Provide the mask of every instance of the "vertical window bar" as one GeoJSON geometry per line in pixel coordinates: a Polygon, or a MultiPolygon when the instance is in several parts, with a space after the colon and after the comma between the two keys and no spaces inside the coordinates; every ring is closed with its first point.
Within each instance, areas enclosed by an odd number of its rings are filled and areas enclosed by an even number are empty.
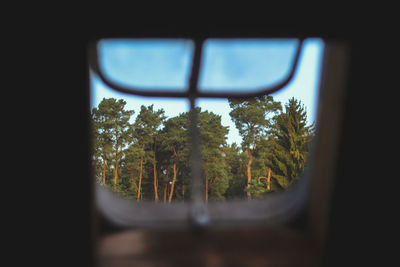
{"type": "Polygon", "coordinates": [[[198,94],[197,90],[201,59],[202,50],[204,39],[200,38],[200,39],[195,40],[195,46],[192,69],[189,84],[190,115],[190,131],[191,153],[191,167],[192,189],[192,199],[189,210],[189,219],[194,227],[204,227],[208,225],[210,220],[208,209],[205,204],[203,192],[203,167],[201,161],[200,139],[198,117],[195,106],[195,102],[198,94]]]}

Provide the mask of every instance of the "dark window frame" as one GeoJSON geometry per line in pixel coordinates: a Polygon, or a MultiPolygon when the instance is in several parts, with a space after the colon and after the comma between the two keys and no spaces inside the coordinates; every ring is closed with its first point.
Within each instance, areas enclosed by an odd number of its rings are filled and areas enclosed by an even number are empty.
{"type": "MultiPolygon", "coordinates": [[[[317,195],[314,191],[310,193],[308,188],[311,184],[311,189],[322,182],[315,182],[318,172],[312,167],[309,173],[295,186],[286,192],[272,197],[267,200],[254,201],[234,201],[230,203],[211,203],[206,206],[203,201],[201,191],[202,181],[201,176],[202,170],[198,138],[197,117],[195,112],[191,112],[191,116],[192,170],[192,175],[194,191],[193,200],[190,204],[176,203],[172,205],[162,206],[152,203],[141,203],[135,206],[131,202],[116,197],[98,187],[96,194],[100,204],[98,208],[105,214],[107,218],[121,227],[184,227],[240,225],[276,225],[290,220],[302,211],[307,204],[310,209],[310,204],[306,203],[307,197],[317,195]],[[138,214],[142,216],[130,216],[125,214],[138,214]],[[274,212],[278,207],[283,207],[278,212],[274,212]]],[[[194,109],[195,100],[200,97],[224,98],[229,97],[250,97],[268,94],[277,91],[289,83],[294,74],[302,46],[303,39],[300,39],[299,48],[297,52],[293,69],[287,79],[275,87],[249,94],[225,94],[198,93],[197,88],[197,82],[200,66],[201,51],[202,43],[208,38],[214,38],[219,36],[203,37],[192,38],[196,47],[193,62],[189,90],[182,93],[149,91],[151,92],[135,91],[117,86],[106,80],[99,70],[97,58],[97,50],[93,41],[89,46],[89,66],[107,85],[118,91],[135,95],[165,97],[182,97],[190,99],[190,110],[194,109]]],[[[325,47],[322,77],[325,76],[327,62],[331,51],[341,50],[345,52],[346,48],[337,48],[341,45],[327,43],[325,47]]],[[[322,121],[324,106],[328,100],[320,97],[319,106],[320,106],[318,120],[322,121]]],[[[330,107],[329,115],[340,116],[341,106],[330,107]]],[[[336,70],[339,79],[343,79],[343,71],[336,70]]],[[[337,98],[342,98],[340,89],[336,94],[337,98]]],[[[311,209],[318,209],[317,205],[311,205],[311,209]]],[[[346,52],[341,55],[345,62],[346,52]]],[[[319,197],[329,199],[329,195],[319,197]]],[[[321,132],[317,128],[317,136],[321,132]]],[[[320,146],[316,140],[316,147],[320,146]]],[[[334,135],[333,140],[338,138],[334,135]]],[[[167,38],[174,38],[173,35],[167,38]]],[[[321,81],[326,78],[321,77],[321,81]]],[[[339,125],[339,121],[335,122],[339,125]]]]}
{"type": "MultiPolygon", "coordinates": [[[[184,92],[175,92],[173,91],[152,89],[147,91],[138,89],[138,88],[119,85],[110,80],[102,73],[99,62],[99,53],[97,45],[98,40],[96,41],[92,41],[89,45],[89,66],[105,85],[119,92],[132,95],[155,97],[170,97],[194,99],[199,98],[223,98],[232,97],[237,98],[263,96],[261,95],[271,94],[285,87],[292,79],[298,66],[300,56],[303,46],[304,38],[297,38],[299,43],[296,51],[291,70],[287,76],[280,82],[272,86],[268,86],[255,92],[243,93],[247,91],[244,87],[242,90],[236,88],[234,93],[220,92],[216,89],[214,93],[208,92],[201,92],[197,87],[201,63],[203,45],[206,40],[211,38],[202,37],[200,38],[194,38],[190,39],[194,42],[194,53],[192,61],[193,62],[190,73],[189,84],[188,90],[184,92]]],[[[150,39],[156,39],[160,40],[165,39],[176,39],[173,37],[166,38],[164,37],[155,37],[150,39]]],[[[285,39],[280,37],[269,37],[269,39],[285,39]]],[[[218,36],[218,39],[234,39],[228,37],[224,38],[218,36]]],[[[140,39],[140,37],[135,37],[135,39],[140,39]]],[[[121,38],[125,40],[130,38],[121,38]]],[[[241,38],[245,40],[250,38],[241,38]]],[[[213,91],[212,89],[207,91],[213,91]]]]}

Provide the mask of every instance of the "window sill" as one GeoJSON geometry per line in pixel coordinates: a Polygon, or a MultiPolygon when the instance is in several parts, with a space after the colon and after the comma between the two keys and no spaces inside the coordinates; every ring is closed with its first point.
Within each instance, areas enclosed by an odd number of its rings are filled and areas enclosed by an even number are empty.
{"type": "Polygon", "coordinates": [[[311,241],[304,232],[285,227],[257,229],[253,228],[245,229],[209,229],[202,232],[196,232],[189,230],[130,230],[106,236],[99,241],[98,262],[101,267],[112,266],[278,266],[316,266],[315,250],[311,241]]]}

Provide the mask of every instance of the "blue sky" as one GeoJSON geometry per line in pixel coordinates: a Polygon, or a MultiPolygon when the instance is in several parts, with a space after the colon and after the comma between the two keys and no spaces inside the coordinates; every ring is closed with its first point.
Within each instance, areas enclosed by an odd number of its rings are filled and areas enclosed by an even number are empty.
{"type": "Polygon", "coordinates": [[[203,68],[200,74],[200,80],[199,87],[201,91],[210,92],[214,90],[225,91],[232,91],[264,89],[268,85],[272,85],[277,83],[284,79],[289,74],[295,55],[298,45],[298,40],[294,39],[248,39],[244,40],[238,39],[229,40],[219,39],[206,40],[203,51],[204,55],[202,63],[203,68]]]}
{"type": "Polygon", "coordinates": [[[185,91],[188,83],[190,72],[194,46],[193,41],[181,39],[166,39],[162,40],[142,39],[112,39],[100,41],[98,45],[100,66],[104,74],[111,80],[122,85],[129,86],[133,86],[147,90],[155,89],[160,90],[172,90],[185,91]]]}
{"type": "MultiPolygon", "coordinates": [[[[276,101],[281,101],[283,106],[289,98],[294,97],[303,103],[307,111],[309,124],[316,120],[318,90],[323,50],[323,42],[319,39],[307,39],[304,44],[300,57],[299,65],[291,82],[284,88],[272,95],[276,101]]],[[[188,101],[184,99],[160,98],[141,97],[128,95],[117,92],[109,88],[98,79],[91,74],[91,106],[95,107],[100,103],[103,98],[108,98],[112,97],[118,99],[122,98],[127,102],[126,109],[132,109],[136,111],[131,120],[134,120],[142,105],[147,106],[153,104],[155,109],[164,108],[166,117],[172,117],[176,116],[180,113],[188,111],[189,107],[188,101]]],[[[228,143],[241,143],[241,139],[236,128],[229,115],[230,109],[227,100],[223,99],[199,99],[196,104],[203,109],[211,111],[221,116],[223,126],[229,126],[228,143]]],[[[174,64],[183,68],[187,68],[190,55],[187,51],[191,49],[191,45],[186,42],[183,46],[176,48],[170,48],[175,55],[180,51],[187,56],[178,57],[179,62],[174,64]]],[[[152,70],[147,72],[142,72],[141,76],[148,72],[156,76],[161,72],[171,68],[171,64],[167,64],[161,65],[157,64],[158,67],[147,66],[152,70]]],[[[159,76],[174,83],[170,78],[172,75],[159,74],[159,76]]],[[[180,76],[183,84],[187,79],[187,73],[180,76]]],[[[214,81],[218,80],[223,81],[222,77],[214,77],[208,76],[214,81]]],[[[215,76],[224,74],[214,70],[213,75],[215,76]]],[[[255,79],[248,75],[248,79],[255,79]]],[[[246,85],[246,80],[241,82],[246,85]]],[[[246,78],[246,75],[241,76],[246,78]]]]}

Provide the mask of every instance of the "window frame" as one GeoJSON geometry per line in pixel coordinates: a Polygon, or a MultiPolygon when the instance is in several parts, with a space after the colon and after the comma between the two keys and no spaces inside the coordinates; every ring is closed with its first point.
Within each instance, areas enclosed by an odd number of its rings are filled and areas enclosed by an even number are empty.
{"type": "MultiPolygon", "coordinates": [[[[255,92],[245,93],[240,92],[246,92],[246,89],[235,89],[235,93],[219,92],[216,89],[214,93],[208,92],[201,92],[197,87],[200,69],[203,46],[204,42],[208,39],[236,39],[238,38],[226,37],[202,37],[200,38],[187,38],[194,42],[194,53],[192,61],[193,62],[190,73],[189,84],[188,90],[183,92],[177,92],[166,90],[160,90],[152,89],[147,91],[138,89],[134,87],[128,87],[117,84],[107,78],[101,70],[99,60],[99,53],[97,45],[98,41],[105,38],[100,38],[96,41],[92,41],[89,45],[88,51],[89,59],[89,66],[105,85],[119,92],[131,95],[147,96],[152,97],[169,97],[186,98],[190,99],[195,98],[224,98],[231,97],[235,98],[252,97],[260,96],[273,93],[285,87],[292,79],[298,66],[300,56],[303,46],[304,38],[291,38],[294,39],[298,39],[298,44],[293,61],[292,67],[288,75],[280,83],[270,86],[268,86],[255,92]]],[[[153,40],[172,39],[178,39],[173,37],[154,37],[153,40]]],[[[287,39],[280,37],[268,37],[268,39],[287,39]]],[[[247,37],[239,39],[256,39],[247,37]]],[[[114,38],[117,39],[130,39],[128,38],[114,38]]],[[[135,39],[141,39],[140,37],[135,37],[135,39]]],[[[150,40],[149,38],[144,38],[142,39],[150,40]]],[[[207,91],[212,91],[212,89],[208,89],[207,91]]]]}
{"type": "MultiPolygon", "coordinates": [[[[321,207],[326,207],[330,204],[319,204],[315,199],[330,199],[330,186],[332,182],[332,175],[323,170],[315,163],[310,166],[309,171],[297,185],[287,191],[267,199],[259,201],[240,201],[229,203],[209,203],[206,207],[201,194],[194,194],[191,204],[175,203],[171,205],[163,206],[152,203],[141,203],[135,207],[135,203],[118,198],[98,187],[95,196],[100,204],[98,208],[109,220],[121,227],[154,227],[158,228],[173,227],[199,227],[237,225],[241,226],[252,225],[275,225],[290,221],[306,207],[315,215],[309,218],[314,226],[322,219],[315,213],[323,213],[321,207]],[[315,190],[324,184],[316,179],[321,173],[325,174],[324,180],[328,181],[324,187],[325,196],[315,190]],[[270,212],[278,206],[291,207],[287,210],[274,214],[270,212]],[[141,211],[142,222],[123,214],[136,214],[141,211]],[[224,214],[223,210],[240,211],[235,215],[231,213],[224,214]],[[122,211],[119,215],[110,211],[122,211]],[[297,204],[293,206],[293,199],[297,204]],[[295,200],[302,199],[301,203],[295,200]],[[249,208],[251,204],[254,209],[249,208]],[[175,216],[175,220],[170,218],[175,216]]],[[[344,82],[345,69],[334,69],[338,67],[345,67],[347,58],[347,48],[342,44],[326,42],[324,52],[321,77],[318,117],[316,140],[314,147],[315,161],[320,162],[329,170],[330,166],[328,158],[333,159],[337,152],[334,147],[330,147],[332,154],[330,158],[321,151],[321,143],[325,142],[337,143],[338,138],[337,134],[329,134],[325,128],[340,126],[341,110],[341,103],[343,99],[343,86],[337,85],[344,82]],[[327,118],[327,114],[336,118],[329,127],[322,121],[327,118]],[[332,82],[340,90],[335,90],[330,87],[328,80],[332,82]],[[336,100],[335,105],[331,105],[329,101],[332,96],[336,100]],[[322,92],[323,86],[327,93],[322,92]]],[[[215,38],[215,36],[194,38],[195,48],[189,90],[184,93],[151,91],[147,92],[130,90],[116,86],[105,79],[99,68],[97,58],[97,49],[93,41],[89,46],[89,66],[107,85],[116,90],[125,93],[144,96],[180,97],[189,98],[191,110],[194,109],[195,100],[200,97],[224,98],[229,97],[250,97],[263,95],[277,91],[289,83],[294,74],[304,39],[300,39],[299,45],[293,69],[287,79],[278,86],[251,94],[201,93],[197,92],[197,81],[200,68],[201,48],[205,38],[215,38]]],[[[198,140],[197,117],[195,112],[191,112],[192,171],[192,176],[194,183],[193,188],[201,188],[201,160],[198,140]]],[[[193,192],[201,192],[197,189],[193,192]]],[[[322,230],[318,230],[321,236],[322,230]]]]}

